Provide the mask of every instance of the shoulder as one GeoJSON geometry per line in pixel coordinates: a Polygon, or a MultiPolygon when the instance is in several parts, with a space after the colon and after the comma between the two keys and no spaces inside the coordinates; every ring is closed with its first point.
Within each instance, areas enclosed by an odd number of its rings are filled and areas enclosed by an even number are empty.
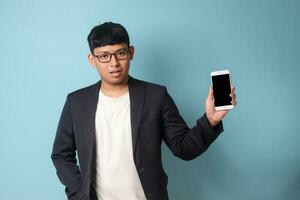
{"type": "MultiPolygon", "coordinates": [[[[142,80],[135,79],[133,84],[131,85],[136,85],[131,88],[140,88],[135,90],[138,91],[143,92],[144,96],[145,103],[146,105],[157,106],[163,105],[168,94],[166,87],[166,86],[155,83],[142,80]]],[[[133,95],[138,93],[140,92],[134,92],[133,95]]]]}
{"type": "Polygon", "coordinates": [[[102,81],[98,81],[95,83],[82,88],[80,88],[69,93],[68,96],[73,99],[76,98],[76,99],[78,98],[82,98],[88,96],[93,96],[98,95],[99,88],[100,86],[100,82],[102,81]]]}
{"type": "Polygon", "coordinates": [[[137,85],[141,85],[145,87],[146,91],[160,92],[164,92],[166,90],[166,86],[151,82],[146,81],[144,80],[134,79],[134,81],[135,81],[137,85]]]}

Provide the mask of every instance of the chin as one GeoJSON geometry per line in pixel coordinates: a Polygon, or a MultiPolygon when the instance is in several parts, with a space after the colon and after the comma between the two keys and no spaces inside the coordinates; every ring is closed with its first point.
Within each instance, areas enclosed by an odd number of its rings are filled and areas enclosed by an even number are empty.
{"type": "Polygon", "coordinates": [[[124,83],[126,79],[125,77],[119,77],[121,78],[115,79],[110,81],[111,84],[116,85],[124,83]]]}

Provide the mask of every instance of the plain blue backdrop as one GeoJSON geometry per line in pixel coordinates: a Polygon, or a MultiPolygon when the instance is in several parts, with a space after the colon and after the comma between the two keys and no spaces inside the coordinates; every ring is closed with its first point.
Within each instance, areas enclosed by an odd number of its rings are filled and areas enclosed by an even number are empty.
{"type": "Polygon", "coordinates": [[[92,0],[82,1],[0,0],[0,135],[0,200],[15,200],[19,199],[40,200],[66,199],[63,187],[58,180],[50,155],[57,125],[66,96],[70,92],[98,81],[99,77],[96,70],[87,63],[87,55],[89,51],[86,37],[92,27],[106,21],[119,22],[127,28],[137,52],[131,64],[130,74],[136,78],[165,85],[173,98],[186,122],[192,127],[204,111],[204,105],[210,83],[210,71],[229,68],[238,98],[238,106],[228,114],[224,121],[224,132],[206,153],[192,161],[187,162],[173,156],[169,149],[163,144],[163,160],[166,172],[169,176],[169,194],[171,200],[254,200],[282,200],[300,200],[300,125],[299,111],[300,93],[299,64],[300,4],[298,0],[200,0],[196,1],[162,0],[143,1],[133,0],[100,1],[92,0]]]}

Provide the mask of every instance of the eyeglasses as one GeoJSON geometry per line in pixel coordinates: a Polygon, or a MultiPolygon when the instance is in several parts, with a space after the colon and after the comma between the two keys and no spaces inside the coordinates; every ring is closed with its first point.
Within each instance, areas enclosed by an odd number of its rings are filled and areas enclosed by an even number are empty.
{"type": "Polygon", "coordinates": [[[97,58],[100,63],[105,63],[110,62],[112,55],[115,55],[118,60],[122,60],[127,58],[129,54],[129,48],[118,49],[115,53],[103,52],[99,53],[101,54],[96,55],[92,54],[97,58]]]}

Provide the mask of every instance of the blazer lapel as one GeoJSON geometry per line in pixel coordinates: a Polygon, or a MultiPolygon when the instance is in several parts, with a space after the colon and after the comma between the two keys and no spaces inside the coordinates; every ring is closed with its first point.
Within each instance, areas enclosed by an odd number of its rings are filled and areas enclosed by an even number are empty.
{"type": "MultiPolygon", "coordinates": [[[[95,135],[95,116],[98,102],[99,92],[101,85],[101,80],[99,80],[99,81],[90,87],[88,89],[87,94],[88,94],[86,98],[84,103],[87,105],[86,108],[85,112],[86,116],[86,130],[87,130],[89,134],[87,134],[86,143],[88,147],[88,153],[87,151],[88,159],[88,163],[90,167],[94,165],[93,160],[94,149],[95,135]]],[[[91,170],[90,168],[87,169],[91,170]]]]}
{"type": "Polygon", "coordinates": [[[132,140],[133,154],[135,158],[136,149],[136,145],[139,131],[139,127],[142,115],[143,107],[144,103],[145,91],[144,86],[138,82],[139,81],[135,79],[130,76],[129,79],[128,84],[129,88],[130,106],[131,123],[132,135],[132,140]]]}
{"type": "Polygon", "coordinates": [[[87,102],[83,102],[86,104],[86,108],[85,112],[87,115],[87,128],[92,131],[93,134],[95,131],[95,117],[97,106],[99,94],[99,92],[101,85],[101,80],[98,81],[98,82],[91,86],[87,92],[88,94],[86,99],[84,100],[87,102]]]}

